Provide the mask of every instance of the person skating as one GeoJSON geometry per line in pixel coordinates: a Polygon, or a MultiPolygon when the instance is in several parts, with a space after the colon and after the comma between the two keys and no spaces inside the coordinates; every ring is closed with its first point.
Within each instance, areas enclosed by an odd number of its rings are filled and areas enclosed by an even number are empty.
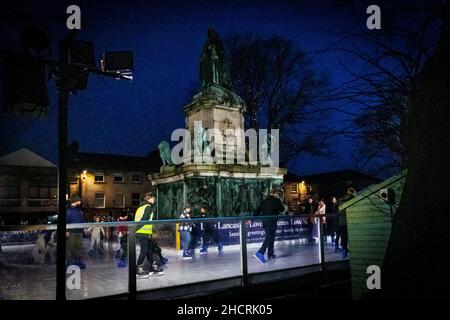
{"type": "Polygon", "coordinates": [[[151,239],[152,247],[153,248],[152,250],[154,257],[155,261],[157,261],[158,260],[160,265],[164,265],[168,263],[168,258],[164,257],[162,254],[162,250],[155,239],[151,239]]]}
{"type": "MultiPolygon", "coordinates": [[[[103,246],[101,240],[103,234],[104,237],[105,233],[105,232],[104,228],[100,226],[95,227],[86,228],[88,229],[86,231],[91,234],[91,239],[89,252],[89,256],[93,257],[96,252],[98,256],[102,256],[102,250],[103,246]]],[[[100,219],[101,218],[97,217],[95,219],[95,223],[100,223],[100,219]]]]}
{"type": "MultiPolygon", "coordinates": [[[[66,245],[67,255],[67,265],[76,265],[81,269],[85,269],[86,265],[82,262],[81,258],[82,244],[82,239],[83,229],[68,229],[66,233],[67,241],[66,245]]],[[[70,204],[66,211],[66,218],[67,224],[83,223],[83,213],[80,208],[81,204],[81,198],[77,195],[72,195],[69,201],[70,204]]]]}
{"type": "MultiPolygon", "coordinates": [[[[116,256],[119,260],[116,266],[120,268],[128,266],[127,265],[127,256],[128,234],[128,230],[127,226],[119,226],[118,229],[118,234],[119,248],[117,252],[116,256]]],[[[117,222],[124,222],[128,221],[128,213],[124,210],[117,220],[117,222]]]]}
{"type": "MultiPolygon", "coordinates": [[[[140,243],[140,251],[137,263],[137,278],[146,278],[152,275],[162,275],[164,272],[156,263],[153,257],[153,244],[151,240],[153,233],[153,225],[149,224],[145,224],[136,231],[136,237],[140,243]],[[146,259],[150,266],[150,271],[146,271],[144,265],[146,259]]],[[[145,194],[144,201],[140,205],[135,214],[135,221],[152,221],[156,207],[155,205],[156,199],[154,194],[150,192],[145,194]]]]}
{"type": "MultiPolygon", "coordinates": [[[[189,251],[191,243],[191,239],[192,223],[181,223],[179,227],[181,241],[183,253],[182,256],[183,259],[192,259],[192,255],[190,251],[189,251]]],[[[186,204],[182,214],[180,215],[180,219],[190,220],[191,218],[191,208],[190,204],[186,204]]]]}
{"type": "MultiPolygon", "coordinates": [[[[263,220],[263,227],[265,231],[265,238],[260,249],[254,254],[255,258],[262,263],[267,262],[264,256],[267,249],[268,251],[268,259],[272,259],[276,258],[274,251],[274,245],[275,237],[277,226],[277,218],[272,218],[263,220]]],[[[266,199],[262,201],[260,209],[255,215],[267,216],[271,216],[278,215],[286,210],[282,202],[278,196],[278,191],[274,188],[272,188],[271,193],[266,199]]]]}
{"type": "MultiPolygon", "coordinates": [[[[322,239],[325,244],[327,241],[327,230],[326,211],[326,205],[324,199],[320,199],[319,203],[316,213],[315,211],[315,215],[322,221],[318,221],[322,224],[322,230],[323,232],[322,239]]],[[[320,224],[319,225],[320,228],[320,224]]]]}
{"type": "MultiPolygon", "coordinates": [[[[218,231],[216,228],[216,224],[213,222],[209,221],[207,222],[203,222],[202,243],[202,247],[200,251],[200,254],[206,254],[208,251],[209,243],[212,241],[216,243],[218,247],[218,251],[221,252],[223,248],[218,231]]],[[[208,209],[205,205],[200,208],[200,214],[201,218],[207,218],[209,214],[208,213],[208,209]]]]}

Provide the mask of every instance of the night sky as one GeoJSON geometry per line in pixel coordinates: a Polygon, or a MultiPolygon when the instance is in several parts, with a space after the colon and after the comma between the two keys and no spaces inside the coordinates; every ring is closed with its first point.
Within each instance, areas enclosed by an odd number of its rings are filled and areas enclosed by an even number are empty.
{"type": "MultiPolygon", "coordinates": [[[[51,35],[54,49],[58,47],[56,41],[67,33],[65,8],[70,4],[79,4],[82,11],[83,29],[77,34],[76,39],[94,41],[98,62],[103,51],[130,50],[134,51],[135,69],[133,82],[121,81],[90,75],[88,89],[71,97],[70,106],[69,141],[76,139],[80,144],[80,151],[135,155],[144,155],[155,148],[161,140],[169,140],[172,130],[184,126],[183,106],[188,102],[191,88],[198,78],[198,65],[200,52],[205,41],[207,28],[213,25],[222,37],[230,33],[253,33],[268,36],[282,36],[295,42],[309,53],[325,48],[338,39],[340,32],[365,26],[367,2],[356,5],[349,1],[322,2],[316,1],[165,1],[160,3],[143,1],[112,1],[58,2],[40,1],[38,5],[28,1],[14,1],[14,5],[2,4],[0,28],[1,48],[19,50],[19,34],[22,27],[28,25],[39,27],[51,35]],[[51,16],[61,16],[60,21],[51,16]]],[[[53,161],[57,161],[57,128],[56,95],[53,82],[49,81],[51,113],[47,119],[41,120],[20,118],[4,115],[0,115],[1,156],[22,147],[27,147],[53,161]]],[[[292,171],[301,174],[329,171],[353,167],[355,144],[344,137],[336,137],[330,157],[318,159],[303,155],[288,166],[292,171]]],[[[335,52],[316,55],[314,59],[317,69],[330,72],[333,86],[346,80],[346,73],[337,63],[338,56],[335,52]]],[[[335,114],[323,125],[336,127],[348,120],[342,114],[335,114]]],[[[52,56],[57,56],[56,49],[52,56]]]]}

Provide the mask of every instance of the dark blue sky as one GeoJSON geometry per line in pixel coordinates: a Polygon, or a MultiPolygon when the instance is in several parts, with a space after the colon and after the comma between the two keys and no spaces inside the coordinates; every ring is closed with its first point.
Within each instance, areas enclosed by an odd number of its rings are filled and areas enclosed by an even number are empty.
{"type": "MultiPolygon", "coordinates": [[[[128,49],[134,51],[135,65],[134,81],[130,83],[90,75],[88,89],[71,97],[70,108],[69,139],[80,141],[81,151],[138,155],[144,155],[154,148],[162,139],[169,140],[172,130],[184,126],[184,116],[182,110],[193,82],[197,81],[199,55],[206,38],[206,31],[209,26],[214,26],[221,36],[238,32],[280,36],[293,40],[307,52],[325,48],[339,38],[338,32],[365,27],[365,4],[354,5],[349,1],[324,2],[314,1],[176,1],[151,2],[143,1],[92,1],[78,2],[82,11],[83,29],[77,34],[76,38],[95,42],[97,61],[103,51],[128,49]]],[[[25,146],[56,162],[57,130],[56,103],[54,85],[49,81],[51,105],[51,113],[46,120],[24,119],[0,115],[1,155],[25,146]]],[[[75,1],[52,3],[46,0],[34,5],[31,1],[15,1],[15,4],[2,8],[0,34],[3,40],[2,47],[17,50],[19,33],[24,24],[38,26],[50,34],[56,48],[56,41],[66,33],[65,22],[51,19],[52,15],[66,17],[65,8],[75,1]]],[[[329,158],[315,158],[303,156],[290,165],[290,169],[301,174],[320,172],[352,167],[354,144],[343,138],[336,138],[329,158]]],[[[345,72],[338,66],[336,52],[315,56],[316,69],[331,72],[333,84],[337,84],[346,79],[345,72]]],[[[325,125],[336,126],[346,119],[341,115],[334,115],[325,125]]]]}

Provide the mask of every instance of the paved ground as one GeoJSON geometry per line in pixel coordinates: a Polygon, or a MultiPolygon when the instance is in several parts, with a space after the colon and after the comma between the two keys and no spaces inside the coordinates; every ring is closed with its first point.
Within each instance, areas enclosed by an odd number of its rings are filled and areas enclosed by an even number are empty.
{"type": "MultiPolygon", "coordinates": [[[[215,247],[211,247],[208,255],[199,255],[197,250],[194,260],[181,260],[181,253],[174,250],[163,250],[164,255],[169,259],[169,263],[164,267],[164,276],[155,276],[137,281],[138,290],[145,290],[199,282],[241,275],[241,262],[239,246],[227,246],[220,255],[215,247]]],[[[4,264],[0,268],[0,299],[55,299],[55,282],[56,268],[54,264],[39,265],[30,262],[32,245],[26,245],[3,247],[2,259],[4,264]]],[[[105,246],[105,255],[101,258],[92,258],[88,257],[84,258],[87,268],[81,272],[81,290],[67,290],[68,299],[79,299],[92,298],[123,293],[127,293],[128,268],[117,268],[113,253],[116,244],[105,246]]],[[[258,249],[258,245],[248,244],[248,267],[249,273],[256,273],[302,266],[319,263],[318,245],[311,245],[296,240],[277,242],[275,247],[277,258],[265,264],[261,264],[253,257],[253,253],[258,249]]],[[[325,246],[326,260],[333,261],[341,259],[341,255],[334,252],[333,247],[329,244],[325,246]]],[[[84,239],[84,245],[87,253],[88,239],[84,239]]]]}

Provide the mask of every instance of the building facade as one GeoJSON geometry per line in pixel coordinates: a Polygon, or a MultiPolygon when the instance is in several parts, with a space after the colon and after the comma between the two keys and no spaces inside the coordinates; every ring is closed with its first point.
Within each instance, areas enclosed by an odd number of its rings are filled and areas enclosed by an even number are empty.
{"type": "Polygon", "coordinates": [[[38,224],[47,223],[49,217],[54,216],[57,212],[57,165],[27,149],[23,148],[0,158],[0,223],[13,225],[18,224],[38,224]]]}
{"type": "MultiPolygon", "coordinates": [[[[111,218],[115,218],[123,211],[134,212],[143,198],[145,193],[151,190],[150,174],[159,171],[161,161],[158,153],[154,152],[144,157],[89,153],[80,152],[71,145],[67,172],[68,184],[67,188],[69,197],[74,194],[79,194],[82,200],[82,208],[85,214],[85,221],[91,221],[95,215],[105,216],[111,218]]],[[[23,148],[0,158],[0,223],[12,225],[17,224],[46,224],[56,218],[58,207],[57,190],[58,170],[57,165],[26,148],[23,148]]]]}
{"type": "Polygon", "coordinates": [[[87,221],[92,220],[93,216],[97,215],[115,218],[123,211],[134,212],[143,198],[145,193],[151,190],[150,174],[158,171],[161,165],[161,161],[158,154],[154,152],[145,157],[141,157],[106,154],[88,153],[75,151],[77,152],[71,152],[68,169],[68,178],[70,195],[79,194],[82,200],[82,207],[87,221]]]}
{"type": "Polygon", "coordinates": [[[348,188],[353,188],[357,191],[361,190],[370,185],[380,182],[378,178],[353,170],[341,170],[339,171],[328,172],[316,174],[300,176],[289,172],[284,178],[284,187],[285,201],[288,205],[290,211],[296,213],[301,213],[301,205],[307,198],[311,196],[317,199],[323,198],[328,204],[333,196],[339,198],[346,194],[348,188]]]}

